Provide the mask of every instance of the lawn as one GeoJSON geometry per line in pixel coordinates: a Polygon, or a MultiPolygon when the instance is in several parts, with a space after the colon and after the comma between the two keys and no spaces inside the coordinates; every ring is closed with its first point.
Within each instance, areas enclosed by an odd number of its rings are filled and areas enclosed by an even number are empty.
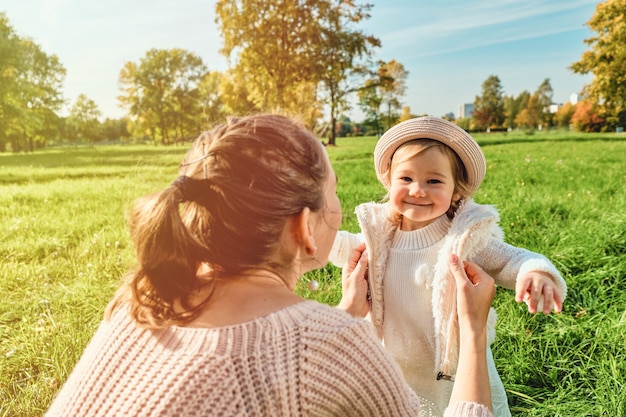
{"type": "MultiPolygon", "coordinates": [[[[584,134],[543,132],[532,135],[521,133],[476,134],[488,161],[487,177],[474,199],[498,207],[507,242],[547,255],[562,272],[570,288],[562,315],[530,315],[523,305],[515,304],[512,291],[498,290],[494,304],[499,316],[496,341],[492,349],[515,416],[626,416],[626,255],[626,134],[584,134]]],[[[142,146],[48,149],[29,155],[0,154],[0,295],[4,301],[0,306],[0,416],[41,416],[70,372],[102,317],[102,312],[125,271],[132,267],[134,254],[125,225],[125,211],[135,198],[168,185],[177,175],[177,167],[187,148],[142,146]]],[[[327,148],[339,180],[338,192],[344,212],[343,229],[357,231],[354,207],[363,201],[380,201],[385,195],[373,172],[372,159],[376,138],[339,138],[336,146],[327,148]]],[[[319,292],[311,293],[301,284],[297,290],[302,296],[333,305],[340,299],[340,271],[331,265],[311,273],[322,284],[319,292]]]]}

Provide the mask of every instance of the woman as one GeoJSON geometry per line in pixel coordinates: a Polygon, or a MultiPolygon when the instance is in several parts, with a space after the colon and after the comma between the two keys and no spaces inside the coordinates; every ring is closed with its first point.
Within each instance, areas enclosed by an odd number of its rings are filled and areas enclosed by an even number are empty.
{"type": "MultiPolygon", "coordinates": [[[[343,272],[343,296],[338,309],[303,299],[293,292],[301,275],[325,264],[341,220],[341,209],[336,193],[336,178],[322,144],[300,124],[284,116],[258,115],[231,120],[198,138],[180,166],[180,176],[171,186],[137,201],[128,222],[137,253],[137,265],[109,305],[103,322],[46,415],[225,416],[406,416],[419,414],[419,402],[375,336],[369,323],[346,313],[361,317],[368,313],[365,246],[355,249],[343,272]]],[[[451,257],[457,279],[461,346],[458,379],[447,416],[489,415],[490,396],[485,356],[485,320],[494,291],[493,280],[473,265],[467,265],[468,280],[459,261],[451,257]]]]}

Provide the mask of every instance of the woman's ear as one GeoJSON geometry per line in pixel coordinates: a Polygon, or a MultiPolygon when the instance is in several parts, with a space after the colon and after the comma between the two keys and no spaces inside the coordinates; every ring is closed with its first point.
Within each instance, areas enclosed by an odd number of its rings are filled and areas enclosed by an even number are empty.
{"type": "Polygon", "coordinates": [[[310,208],[306,207],[294,218],[295,226],[295,237],[297,244],[304,248],[306,254],[310,256],[314,255],[316,251],[315,239],[310,229],[311,213],[310,208]]]}

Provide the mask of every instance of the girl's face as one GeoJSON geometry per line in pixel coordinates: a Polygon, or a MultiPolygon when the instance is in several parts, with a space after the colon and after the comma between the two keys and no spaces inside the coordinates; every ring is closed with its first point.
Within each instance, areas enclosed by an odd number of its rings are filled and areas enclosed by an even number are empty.
{"type": "Polygon", "coordinates": [[[461,196],[455,192],[454,178],[449,158],[437,147],[431,147],[419,153],[413,157],[397,164],[391,173],[389,194],[390,202],[397,212],[403,216],[401,230],[406,231],[415,230],[427,226],[446,213],[450,207],[452,201],[458,200],[461,196]]]}

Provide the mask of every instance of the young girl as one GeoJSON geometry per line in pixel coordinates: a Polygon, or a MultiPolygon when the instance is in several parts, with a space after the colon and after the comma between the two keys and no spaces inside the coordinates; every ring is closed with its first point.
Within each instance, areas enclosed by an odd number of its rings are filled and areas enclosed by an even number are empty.
{"type": "MultiPolygon", "coordinates": [[[[421,415],[441,416],[450,396],[457,367],[459,352],[454,280],[446,260],[451,253],[459,254],[462,259],[475,262],[494,277],[497,285],[516,290],[516,302],[526,301],[530,313],[560,311],[566,294],[566,284],[553,264],[543,256],[505,243],[498,222],[498,212],[492,207],[475,203],[471,198],[483,180],[486,168],[484,156],[479,146],[471,136],[452,123],[433,117],[421,117],[402,122],[388,130],[380,139],[375,149],[374,158],[377,177],[388,191],[388,203],[364,203],[355,209],[362,233],[357,235],[342,231],[338,233],[329,258],[335,265],[343,266],[350,250],[365,240],[369,257],[369,278],[371,305],[370,318],[379,336],[402,370],[408,383],[419,396],[423,409],[430,409],[421,415]]],[[[487,352],[494,416],[510,416],[504,387],[497,373],[490,348],[487,352]]],[[[488,344],[495,338],[495,312],[492,307],[487,325],[488,344]]]]}

